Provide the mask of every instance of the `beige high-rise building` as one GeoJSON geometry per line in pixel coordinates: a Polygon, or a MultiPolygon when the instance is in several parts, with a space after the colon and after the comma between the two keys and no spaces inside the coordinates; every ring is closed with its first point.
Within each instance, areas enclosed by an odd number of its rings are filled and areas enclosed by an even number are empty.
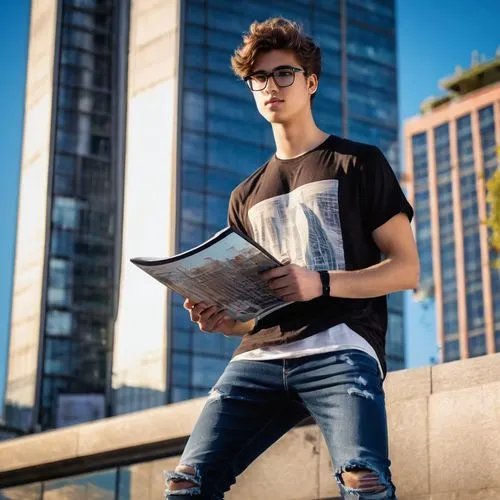
{"type": "Polygon", "coordinates": [[[475,56],[471,67],[464,70],[458,68],[454,75],[442,80],[441,85],[447,92],[443,97],[426,99],[421,107],[421,115],[410,119],[405,123],[406,172],[410,199],[415,209],[415,227],[421,263],[421,292],[436,298],[437,335],[442,361],[461,359],[500,351],[500,270],[491,266],[497,257],[489,242],[491,231],[485,223],[489,209],[486,199],[486,183],[500,166],[500,49],[493,60],[479,62],[479,57],[475,56]]]}

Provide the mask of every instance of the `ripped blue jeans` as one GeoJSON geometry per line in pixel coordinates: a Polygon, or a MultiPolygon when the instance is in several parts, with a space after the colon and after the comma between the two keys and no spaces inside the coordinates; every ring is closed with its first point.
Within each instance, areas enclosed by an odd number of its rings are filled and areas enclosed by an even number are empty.
{"type": "Polygon", "coordinates": [[[220,500],[248,465],[285,433],[310,415],[314,418],[325,438],[332,461],[335,465],[335,477],[343,498],[353,500],[396,499],[394,486],[391,480],[384,393],[378,365],[372,357],[360,350],[346,350],[297,358],[260,361],[235,361],[230,363],[212,390],[184,450],[179,465],[189,466],[193,473],[167,472],[166,499],[201,499],[220,500]],[[343,473],[360,469],[369,471],[376,475],[377,487],[355,488],[345,485],[343,473]],[[169,491],[168,484],[172,481],[190,481],[183,489],[169,491]]]}

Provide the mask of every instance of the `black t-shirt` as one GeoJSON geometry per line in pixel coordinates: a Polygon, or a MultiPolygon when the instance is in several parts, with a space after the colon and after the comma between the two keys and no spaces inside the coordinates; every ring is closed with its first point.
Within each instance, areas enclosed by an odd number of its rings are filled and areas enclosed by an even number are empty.
{"type": "MultiPolygon", "coordinates": [[[[228,224],[242,231],[263,246],[280,261],[290,259],[292,263],[314,270],[356,270],[369,267],[380,262],[382,256],[372,237],[372,232],[400,212],[404,212],[411,222],[413,210],[406,198],[391,167],[378,148],[330,135],[327,140],[312,150],[296,158],[282,161],[275,156],[240,184],[231,194],[228,213],[228,224]]],[[[305,302],[295,302],[260,319],[253,330],[244,336],[234,355],[257,348],[285,344],[308,337],[344,322],[370,343],[376,352],[385,373],[385,339],[387,327],[387,296],[363,299],[321,297],[305,302]]]]}

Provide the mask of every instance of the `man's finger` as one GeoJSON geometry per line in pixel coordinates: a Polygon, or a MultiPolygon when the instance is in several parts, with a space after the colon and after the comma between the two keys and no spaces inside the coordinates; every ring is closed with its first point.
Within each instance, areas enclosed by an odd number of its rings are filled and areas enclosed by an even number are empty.
{"type": "Polygon", "coordinates": [[[291,287],[287,286],[285,286],[280,288],[274,289],[272,289],[274,293],[278,296],[282,298],[286,295],[288,295],[294,293],[294,291],[291,287]]]}
{"type": "Polygon", "coordinates": [[[268,280],[288,275],[290,268],[287,264],[286,266],[279,267],[265,271],[261,274],[264,279],[268,280]]]}
{"type": "Polygon", "coordinates": [[[210,306],[204,311],[200,315],[200,321],[206,323],[216,314],[221,310],[218,306],[210,306]]]}
{"type": "Polygon", "coordinates": [[[205,316],[198,321],[198,324],[201,330],[204,331],[209,332],[213,331],[214,325],[218,322],[219,316],[218,316],[222,311],[217,310],[214,314],[210,314],[210,317],[205,316]]]}
{"type": "Polygon", "coordinates": [[[220,320],[224,318],[225,312],[224,310],[217,310],[219,311],[214,314],[213,314],[207,322],[205,322],[205,329],[209,331],[213,331],[218,325],[220,321],[220,320]]]}
{"type": "Polygon", "coordinates": [[[226,321],[229,319],[225,314],[220,318],[219,318],[217,322],[214,326],[214,329],[216,329],[220,326],[226,321]]]}
{"type": "Polygon", "coordinates": [[[188,298],[186,298],[183,304],[183,307],[188,310],[191,310],[196,304],[195,302],[188,298]]]}
{"type": "Polygon", "coordinates": [[[293,302],[298,300],[298,295],[292,290],[286,288],[276,292],[276,293],[280,298],[286,302],[293,302]]]}
{"type": "Polygon", "coordinates": [[[206,309],[200,314],[199,314],[197,319],[196,322],[205,325],[203,329],[204,329],[211,318],[218,310],[218,306],[211,306],[206,309]]]}
{"type": "Polygon", "coordinates": [[[273,290],[279,290],[288,287],[291,283],[291,282],[288,276],[283,276],[285,277],[273,278],[274,279],[268,281],[268,286],[273,290]]]}
{"type": "Polygon", "coordinates": [[[209,306],[203,303],[199,303],[191,309],[189,311],[190,317],[192,321],[196,322],[200,321],[201,315],[206,311],[209,306]]]}
{"type": "Polygon", "coordinates": [[[197,304],[191,309],[192,313],[194,316],[203,314],[204,311],[210,307],[211,306],[209,306],[203,302],[201,302],[197,304]]]}

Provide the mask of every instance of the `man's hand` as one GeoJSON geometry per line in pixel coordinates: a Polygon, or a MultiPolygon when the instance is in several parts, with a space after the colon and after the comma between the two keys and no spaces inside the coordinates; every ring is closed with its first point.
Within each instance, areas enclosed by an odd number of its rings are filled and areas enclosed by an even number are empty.
{"type": "Polygon", "coordinates": [[[263,278],[267,281],[270,288],[281,298],[286,302],[301,301],[309,301],[322,295],[322,285],[319,273],[294,264],[287,264],[287,265],[269,270],[262,273],[263,278]]]}
{"type": "Polygon", "coordinates": [[[251,331],[255,324],[253,320],[244,323],[233,319],[226,315],[226,311],[217,306],[210,306],[202,302],[199,303],[186,299],[183,307],[189,311],[191,321],[197,323],[201,331],[208,333],[219,332],[228,336],[240,336],[251,331]]]}

